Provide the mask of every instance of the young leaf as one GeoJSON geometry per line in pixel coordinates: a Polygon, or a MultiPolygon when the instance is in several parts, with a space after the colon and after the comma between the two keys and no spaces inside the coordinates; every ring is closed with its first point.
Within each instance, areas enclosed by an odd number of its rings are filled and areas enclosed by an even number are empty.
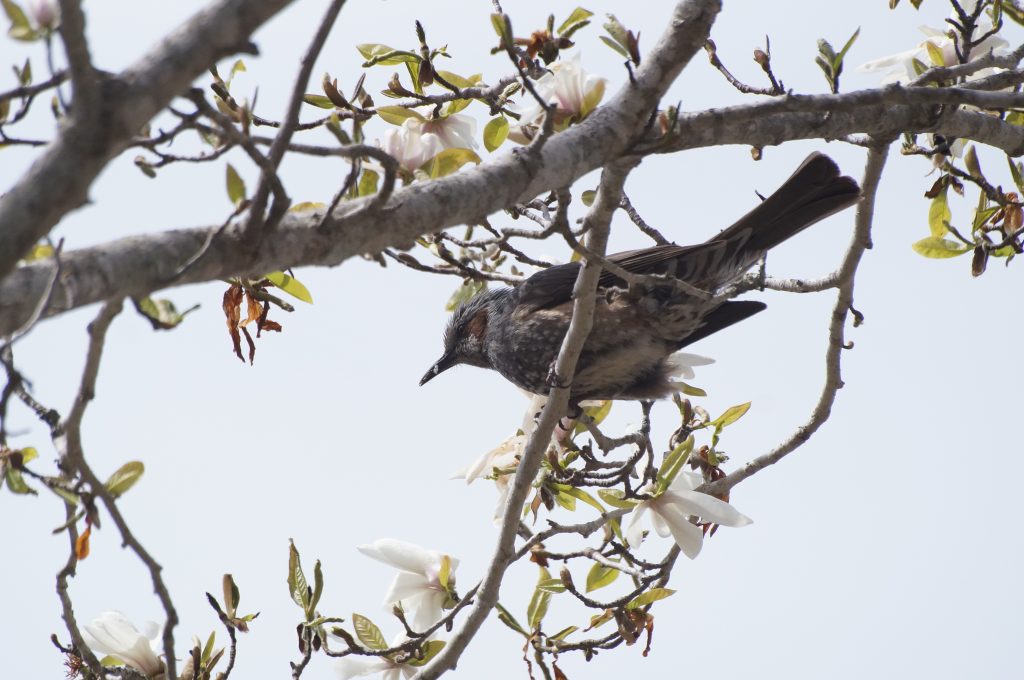
{"type": "Polygon", "coordinates": [[[536,586],[537,588],[546,592],[554,594],[565,592],[566,587],[561,578],[550,578],[538,582],[536,586]]]}
{"type": "Polygon", "coordinates": [[[422,658],[413,658],[406,662],[407,666],[420,667],[425,665],[445,647],[446,642],[441,640],[430,640],[423,644],[421,648],[423,653],[422,658]]]}
{"type": "Polygon", "coordinates": [[[665,588],[652,588],[652,589],[638,596],[632,600],[626,605],[626,609],[634,609],[639,608],[668,597],[677,591],[665,588]]]}
{"type": "Polygon", "coordinates": [[[932,200],[929,208],[928,219],[930,232],[933,237],[942,237],[949,231],[947,226],[951,219],[951,212],[948,205],[948,185],[943,187],[932,200]]]}
{"type": "Polygon", "coordinates": [[[296,279],[289,275],[283,272],[277,271],[264,275],[273,285],[292,296],[309,304],[313,303],[311,295],[306,287],[296,279]]]}
{"type": "Polygon", "coordinates": [[[540,588],[540,584],[546,581],[551,581],[551,576],[547,569],[541,567],[539,580],[529,604],[527,612],[529,630],[537,630],[547,612],[551,596],[550,592],[545,591],[540,588]]]}
{"type": "Polygon", "coordinates": [[[526,637],[530,637],[526,630],[522,627],[514,617],[504,606],[499,603],[495,603],[495,609],[497,610],[499,620],[512,630],[526,637]]]}
{"type": "Polygon", "coordinates": [[[427,119],[421,114],[413,110],[397,106],[385,106],[377,108],[377,112],[382,120],[388,123],[398,126],[402,126],[407,119],[412,118],[422,123],[426,123],[427,119]]]}
{"type": "Polygon", "coordinates": [[[594,563],[588,573],[586,581],[586,592],[588,593],[611,584],[618,578],[620,571],[616,569],[596,563],[594,563]]]}
{"type": "Polygon", "coordinates": [[[464,165],[470,163],[479,164],[482,160],[473,150],[464,148],[449,148],[443,150],[422,165],[421,168],[430,178],[434,179],[447,176],[455,172],[464,165]]]}
{"type": "Polygon", "coordinates": [[[226,169],[226,183],[228,198],[237,206],[246,198],[246,188],[244,182],[233,166],[229,162],[226,169]]]}
{"type": "Polygon", "coordinates": [[[503,116],[499,115],[488,122],[485,126],[483,132],[483,139],[486,150],[492,152],[501,146],[506,140],[508,136],[510,127],[508,120],[503,116]]]}
{"type": "Polygon", "coordinates": [[[710,422],[708,425],[721,429],[739,420],[750,408],[751,402],[746,403],[730,407],[721,415],[716,419],[710,422]]]}
{"type": "Polygon", "coordinates": [[[352,624],[361,643],[370,650],[378,650],[387,649],[388,645],[379,628],[371,621],[367,618],[357,613],[353,613],[352,620],[352,624]]]}
{"type": "Polygon", "coordinates": [[[956,241],[935,236],[931,236],[920,240],[911,245],[913,250],[922,256],[935,259],[943,259],[956,257],[970,251],[971,247],[956,241]]]}
{"type": "Polygon", "coordinates": [[[578,6],[562,23],[557,29],[557,33],[561,35],[570,29],[578,30],[577,24],[587,21],[594,13],[578,6]]]}
{"type": "Polygon", "coordinates": [[[294,602],[305,610],[308,599],[308,585],[302,569],[300,556],[294,544],[290,539],[287,583],[288,583],[290,594],[294,602]]]}
{"type": "Polygon", "coordinates": [[[640,501],[624,499],[624,491],[617,489],[599,489],[597,493],[599,497],[609,505],[616,508],[623,509],[633,509],[640,501]]]}
{"type": "Polygon", "coordinates": [[[115,498],[117,498],[131,488],[141,477],[144,472],[144,466],[142,462],[136,461],[130,461],[122,466],[110,476],[105,485],[110,494],[115,498]]]}

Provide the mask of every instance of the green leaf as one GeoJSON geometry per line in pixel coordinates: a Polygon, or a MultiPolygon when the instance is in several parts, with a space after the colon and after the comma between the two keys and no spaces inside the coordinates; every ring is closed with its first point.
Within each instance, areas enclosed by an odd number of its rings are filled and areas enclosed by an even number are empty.
{"type": "Polygon", "coordinates": [[[441,151],[420,167],[432,180],[452,174],[464,165],[470,163],[479,164],[482,160],[473,150],[464,148],[449,148],[441,151]]]}
{"type": "Polygon", "coordinates": [[[982,172],[976,150],[976,145],[972,144],[967,149],[964,155],[964,162],[967,169],[971,176],[978,179],[984,179],[984,176],[982,172]]]}
{"type": "Polygon", "coordinates": [[[912,245],[913,250],[922,256],[935,259],[943,259],[955,257],[970,251],[972,249],[965,244],[955,241],[936,236],[932,236],[919,240],[912,245]]]}
{"type": "Polygon", "coordinates": [[[637,506],[640,501],[629,499],[625,499],[623,490],[616,489],[599,489],[597,493],[599,497],[611,506],[620,509],[631,509],[637,506]]]}
{"type": "Polygon", "coordinates": [[[724,413],[714,420],[707,425],[721,429],[739,420],[750,408],[751,402],[746,403],[730,407],[724,413]]]}
{"type": "Polygon", "coordinates": [[[21,463],[23,466],[35,459],[38,458],[38,451],[33,447],[26,447],[19,450],[21,457],[21,463]]]}
{"type": "Polygon", "coordinates": [[[690,385],[682,381],[676,381],[672,383],[685,395],[699,397],[706,397],[707,395],[706,391],[698,387],[690,385]]]}
{"type": "Polygon", "coordinates": [[[528,624],[530,630],[537,630],[546,615],[550,601],[551,593],[543,590],[539,587],[541,583],[551,580],[551,576],[547,569],[541,567],[538,585],[535,589],[530,601],[527,612],[528,624]]]}
{"type": "Polygon", "coordinates": [[[379,628],[369,619],[357,613],[353,613],[352,619],[352,623],[358,638],[363,645],[369,649],[374,650],[380,650],[387,649],[388,645],[379,628]]]}
{"type": "Polygon", "coordinates": [[[1021,165],[1015,162],[1011,157],[1007,155],[1007,160],[1013,181],[1019,190],[1024,191],[1024,180],[1022,180],[1022,176],[1021,165]]]}
{"type": "Polygon", "coordinates": [[[401,63],[418,62],[420,58],[417,54],[393,48],[386,45],[373,43],[357,44],[356,48],[366,61],[361,66],[366,67],[377,65],[392,65],[401,63]]]}
{"type": "Polygon", "coordinates": [[[360,197],[373,195],[377,193],[379,176],[377,172],[369,169],[364,169],[360,177],[357,187],[357,195],[360,197]]]}
{"type": "Polygon", "coordinates": [[[224,599],[228,617],[231,618],[235,616],[240,600],[240,591],[235,583],[231,574],[224,574],[222,581],[222,587],[224,599]]]}
{"type": "Polygon", "coordinates": [[[598,563],[594,563],[588,573],[586,581],[586,592],[591,592],[609,585],[618,578],[620,571],[616,569],[602,565],[598,563]]]}
{"type": "Polygon", "coordinates": [[[296,279],[289,275],[280,271],[265,274],[265,278],[269,280],[273,285],[286,293],[298,299],[312,305],[313,301],[311,295],[306,287],[296,279]]]}
{"type": "Polygon", "coordinates": [[[565,592],[566,587],[561,578],[550,578],[538,582],[536,586],[537,588],[546,592],[554,594],[565,592]]]}
{"type": "Polygon", "coordinates": [[[548,636],[548,640],[562,641],[571,634],[579,630],[577,626],[569,626],[554,634],[554,635],[548,636]]]}
{"type": "Polygon", "coordinates": [[[73,492],[58,485],[49,486],[54,493],[62,498],[70,506],[75,507],[79,504],[80,500],[79,496],[73,492]]]}
{"type": "Polygon", "coordinates": [[[132,298],[137,311],[149,321],[155,330],[169,330],[179,326],[187,315],[200,307],[196,305],[179,313],[173,303],[166,299],[155,299],[147,297],[142,299],[132,298]]]}
{"type": "Polygon", "coordinates": [[[694,438],[692,433],[688,438],[679,444],[670,452],[665,457],[659,469],[658,480],[656,487],[657,493],[661,493],[670,486],[682,469],[692,452],[694,445],[694,438]]]}
{"type": "Polygon", "coordinates": [[[833,61],[836,71],[837,76],[842,69],[842,64],[846,54],[859,36],[860,32],[860,28],[859,26],[844,45],[833,61]]]}
{"type": "Polygon", "coordinates": [[[475,281],[469,280],[463,282],[451,296],[446,304],[446,311],[451,312],[455,311],[459,306],[485,291],[487,287],[486,281],[475,281]]]}
{"type": "Polygon", "coordinates": [[[564,33],[569,29],[582,22],[586,22],[594,13],[578,6],[562,23],[557,29],[557,33],[560,34],[564,33]]]}
{"type": "Polygon", "coordinates": [[[394,106],[383,106],[377,108],[377,112],[382,120],[393,125],[400,126],[409,118],[415,119],[422,123],[426,123],[428,119],[416,111],[404,107],[394,106]]]}
{"type": "Polygon", "coordinates": [[[596,190],[587,190],[582,193],[581,197],[581,201],[585,206],[590,207],[593,203],[596,197],[596,190]]]}
{"type": "Polygon", "coordinates": [[[503,116],[499,115],[488,122],[485,126],[483,132],[483,137],[484,145],[488,152],[492,152],[498,148],[506,141],[510,129],[510,125],[507,119],[503,116]]]}
{"type": "Polygon", "coordinates": [[[246,188],[244,182],[233,166],[229,162],[226,169],[226,183],[228,198],[237,206],[246,198],[246,188]]]}
{"type": "Polygon", "coordinates": [[[289,541],[289,551],[288,574],[287,581],[289,588],[290,594],[294,602],[305,610],[308,599],[308,585],[302,569],[300,556],[291,538],[289,541]]]}
{"type": "Polygon", "coordinates": [[[127,491],[138,482],[144,472],[144,466],[142,462],[138,461],[130,461],[122,466],[110,476],[104,485],[115,499],[127,491]]]}
{"type": "Polygon", "coordinates": [[[600,503],[584,490],[568,485],[556,483],[552,485],[562,493],[567,494],[585,503],[598,510],[599,513],[604,513],[605,509],[600,503]]]}
{"type": "Polygon", "coordinates": [[[530,637],[528,633],[518,622],[514,617],[504,606],[499,603],[495,603],[495,609],[497,610],[499,620],[512,630],[526,637],[530,637]]]}
{"type": "Polygon", "coordinates": [[[625,58],[629,59],[630,55],[625,48],[607,36],[599,36],[601,41],[625,58]]]}
{"type": "Polygon", "coordinates": [[[316,560],[314,568],[314,582],[313,593],[307,611],[307,617],[312,618],[315,613],[316,607],[322,595],[324,583],[321,564],[320,560],[316,560]]]}
{"type": "Polygon", "coordinates": [[[571,512],[574,512],[576,508],[576,499],[570,494],[564,491],[559,491],[554,495],[554,499],[557,504],[563,508],[571,512]]]}
{"type": "Polygon", "coordinates": [[[413,658],[406,662],[407,666],[420,667],[425,665],[445,647],[446,642],[441,640],[429,640],[423,644],[421,648],[423,653],[422,658],[413,658]]]}
{"type": "Polygon", "coordinates": [[[632,600],[626,605],[626,609],[634,609],[639,608],[668,597],[677,591],[665,588],[652,588],[652,589],[638,596],[632,600]]]}
{"type": "Polygon", "coordinates": [[[11,0],[0,0],[11,24],[7,34],[14,39],[24,41],[33,41],[40,37],[41,34],[33,29],[26,15],[19,5],[11,0]]]}
{"type": "Polygon", "coordinates": [[[36,491],[27,485],[21,472],[8,464],[5,470],[5,478],[8,488],[12,493],[24,495],[37,495],[36,491]]]}
{"type": "Polygon", "coordinates": [[[941,190],[932,200],[929,208],[928,219],[930,232],[933,237],[940,237],[944,235],[948,232],[948,225],[951,219],[951,212],[948,205],[948,184],[941,189],[941,190]]]}
{"type": "Polygon", "coordinates": [[[289,207],[288,212],[298,213],[298,212],[323,210],[327,208],[327,204],[320,202],[303,201],[295,204],[289,207]]]}
{"type": "Polygon", "coordinates": [[[303,102],[323,109],[332,109],[336,108],[334,103],[327,97],[323,95],[311,94],[305,94],[303,97],[303,102]]]}

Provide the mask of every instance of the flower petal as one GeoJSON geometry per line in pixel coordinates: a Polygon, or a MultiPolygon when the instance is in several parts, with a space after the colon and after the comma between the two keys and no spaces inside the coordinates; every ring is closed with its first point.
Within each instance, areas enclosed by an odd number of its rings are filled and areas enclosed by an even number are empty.
{"type": "Polygon", "coordinates": [[[400,570],[416,574],[425,574],[428,568],[440,559],[439,554],[417,545],[395,539],[385,538],[376,540],[371,544],[360,545],[356,548],[365,555],[400,570]]]}
{"type": "Polygon", "coordinates": [[[685,514],[699,516],[702,520],[730,527],[741,527],[752,523],[751,519],[738,511],[732,505],[710,495],[694,491],[667,491],[663,497],[664,501],[676,507],[685,514]]]}
{"type": "Polygon", "coordinates": [[[700,528],[690,522],[686,514],[673,505],[666,505],[658,509],[658,513],[662,520],[667,524],[676,543],[688,558],[693,559],[699,554],[702,546],[703,532],[700,528]]]}

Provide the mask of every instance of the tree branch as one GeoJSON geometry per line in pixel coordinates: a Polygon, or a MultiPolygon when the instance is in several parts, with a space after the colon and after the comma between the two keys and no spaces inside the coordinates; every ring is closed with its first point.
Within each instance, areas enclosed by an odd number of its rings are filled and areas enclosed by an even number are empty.
{"type": "MultiPolygon", "coordinates": [[[[187,90],[193,79],[223,56],[242,51],[254,51],[249,39],[253,31],[288,4],[291,0],[220,0],[197,14],[167,37],[137,63],[116,76],[108,76],[99,81],[96,106],[92,110],[75,106],[55,140],[22,177],[0,200],[0,278],[8,275],[25,252],[46,234],[66,214],[86,202],[92,182],[109,161],[126,148],[138,131],[177,95],[187,90]]],[[[80,68],[71,54],[73,68],[80,68]]]]}
{"type": "Polygon", "coordinates": [[[825,360],[825,383],[818,401],[808,421],[797,429],[788,439],[771,451],[754,459],[738,470],[717,481],[704,485],[698,490],[717,496],[723,495],[740,482],[768,466],[776,463],[806,442],[829,417],[839,389],[843,386],[841,374],[841,354],[845,347],[845,325],[848,314],[852,307],[855,275],[863,254],[870,245],[875,199],[889,146],[885,144],[869,149],[862,185],[862,198],[857,208],[854,235],[838,274],[840,284],[831,316],[828,344],[825,360]]]}

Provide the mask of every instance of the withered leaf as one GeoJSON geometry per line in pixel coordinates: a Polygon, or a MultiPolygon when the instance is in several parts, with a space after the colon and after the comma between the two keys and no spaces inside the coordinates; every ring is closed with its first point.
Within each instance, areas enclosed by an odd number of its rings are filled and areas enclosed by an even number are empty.
{"type": "Polygon", "coordinates": [[[78,560],[83,560],[87,558],[90,552],[90,539],[92,526],[88,522],[85,529],[77,538],[75,544],[75,555],[78,560]]]}
{"type": "Polygon", "coordinates": [[[222,307],[226,317],[226,322],[232,342],[234,352],[238,358],[244,362],[244,358],[241,352],[240,337],[238,326],[240,318],[240,307],[243,296],[243,291],[241,286],[233,285],[224,293],[222,307]]]}

